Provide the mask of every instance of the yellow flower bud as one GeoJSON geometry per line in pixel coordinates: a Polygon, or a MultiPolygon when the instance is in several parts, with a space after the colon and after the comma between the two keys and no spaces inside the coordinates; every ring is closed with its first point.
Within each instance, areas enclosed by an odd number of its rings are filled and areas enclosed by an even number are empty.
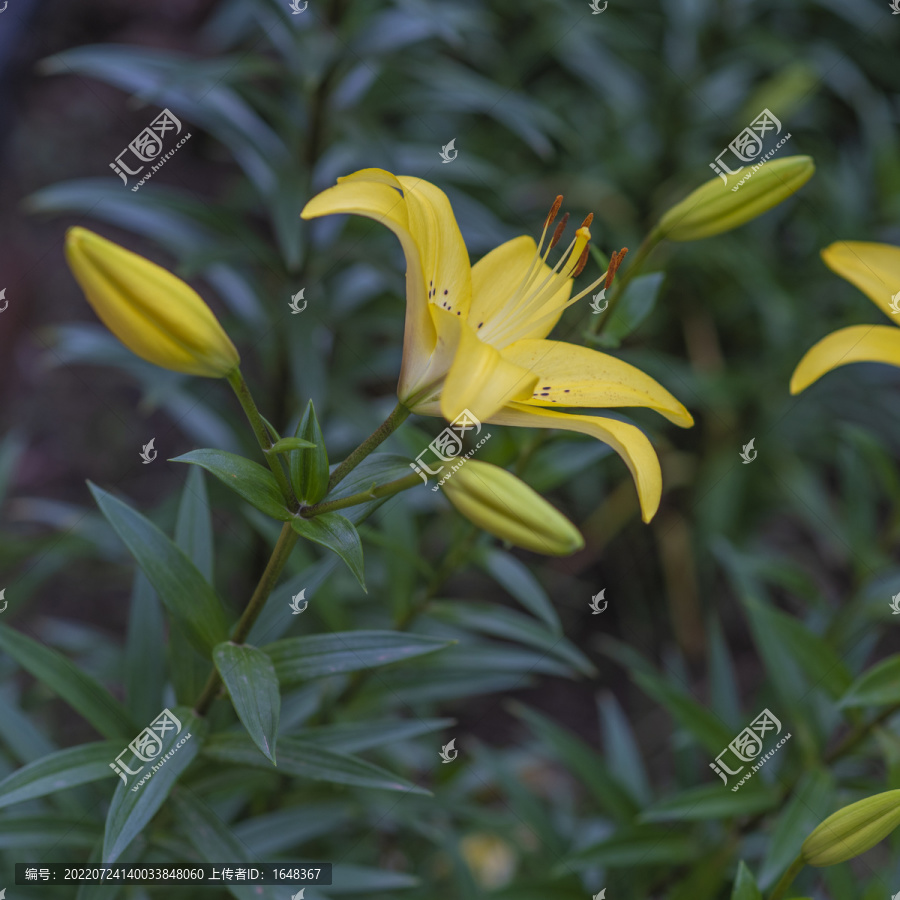
{"type": "Polygon", "coordinates": [[[900,790],[893,790],[870,797],[849,805],[829,816],[811,833],[802,846],[801,856],[806,864],[818,867],[834,865],[849,860],[866,852],[890,834],[900,823],[900,790]]]}
{"type": "Polygon", "coordinates": [[[702,185],[663,215],[656,229],[656,236],[674,241],[691,241],[710,237],[738,227],[758,216],[780,203],[804,185],[814,174],[815,166],[811,156],[794,156],[746,167],[736,174],[728,175],[726,183],[718,176],[702,185]]]}
{"type": "Polygon", "coordinates": [[[584,546],[583,538],[574,525],[531,488],[511,473],[497,466],[473,460],[460,460],[456,471],[452,470],[443,488],[448,498],[458,511],[480,528],[519,547],[547,555],[563,556],[573,553],[584,546]]]}
{"type": "Polygon", "coordinates": [[[84,228],[70,228],[66,237],[66,257],[71,270],[96,314],[113,334],[138,356],[163,368],[206,377],[224,377],[238,366],[240,359],[237,351],[209,307],[190,286],[162,267],[84,228]]]}

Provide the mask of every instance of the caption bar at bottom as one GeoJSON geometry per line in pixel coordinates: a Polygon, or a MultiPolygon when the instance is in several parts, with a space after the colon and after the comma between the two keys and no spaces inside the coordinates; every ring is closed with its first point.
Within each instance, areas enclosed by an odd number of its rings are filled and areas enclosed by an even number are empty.
{"type": "Polygon", "coordinates": [[[153,866],[123,863],[110,865],[74,866],[67,864],[46,864],[42,866],[20,863],[15,863],[15,885],[47,884],[68,885],[74,884],[189,885],[218,885],[239,883],[251,885],[332,885],[332,863],[284,864],[267,863],[254,865],[225,863],[170,866],[153,866]]]}

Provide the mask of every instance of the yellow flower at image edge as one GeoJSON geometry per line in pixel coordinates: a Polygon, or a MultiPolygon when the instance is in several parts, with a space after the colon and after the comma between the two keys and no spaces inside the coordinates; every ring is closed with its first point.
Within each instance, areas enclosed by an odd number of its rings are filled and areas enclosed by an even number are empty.
{"type": "Polygon", "coordinates": [[[900,293],[900,248],[886,244],[867,242],[842,241],[831,245],[822,251],[823,260],[832,270],[864,292],[893,321],[894,325],[861,325],[844,328],[829,334],[812,347],[803,357],[793,373],[790,384],[791,394],[797,394],[808,387],[826,373],[841,366],[856,362],[880,362],[900,367],[900,328],[896,327],[898,314],[892,308],[892,298],[900,293]]]}
{"type": "Polygon", "coordinates": [[[237,368],[240,361],[239,354],[209,307],[190,286],[162,267],[84,228],[76,227],[67,231],[65,251],[68,264],[91,306],[107,328],[136,355],[163,368],[206,377],[224,377],[237,368]]]}
{"type": "Polygon", "coordinates": [[[530,487],[510,472],[497,466],[475,460],[462,461],[461,466],[443,486],[446,495],[459,512],[482,529],[519,547],[547,555],[569,555],[585,545],[582,536],[574,525],[530,487]]]}
{"type": "Polygon", "coordinates": [[[529,236],[519,236],[497,247],[472,266],[447,196],[434,185],[415,177],[397,176],[380,169],[365,169],[339,180],[338,184],[313,198],[302,211],[305,219],[340,213],[363,215],[387,226],[400,240],[407,262],[406,285],[407,300],[403,355],[398,391],[399,400],[416,414],[442,416],[451,422],[467,408],[479,421],[503,425],[569,430],[588,434],[610,445],[627,464],[636,483],[644,520],[649,521],[657,510],[663,488],[659,462],[649,439],[635,426],[610,417],[562,413],[563,408],[649,407],[684,428],[694,423],[686,408],[660,384],[640,370],[612,356],[581,346],[545,339],[567,308],[606,281],[607,272],[573,298],[571,285],[588,260],[591,215],[583,222],[553,268],[545,260],[563,236],[567,215],[545,241],[563,200],[559,197],[547,217],[539,245],[529,236]]]}

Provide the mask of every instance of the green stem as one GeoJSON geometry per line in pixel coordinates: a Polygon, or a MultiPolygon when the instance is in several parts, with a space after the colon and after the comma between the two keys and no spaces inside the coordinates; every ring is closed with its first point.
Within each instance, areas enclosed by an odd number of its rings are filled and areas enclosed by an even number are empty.
{"type": "Polygon", "coordinates": [[[858,726],[847,735],[845,739],[824,757],[824,761],[830,764],[854,748],[871,733],[873,729],[892,716],[900,710],[900,703],[896,703],[882,711],[871,721],[858,726]]]}
{"type": "MultiPolygon", "coordinates": [[[[249,602],[229,639],[233,643],[240,644],[244,643],[279,577],[299,536],[291,527],[290,523],[285,523],[270,558],[249,602]]],[[[213,669],[201,694],[194,707],[195,713],[200,716],[205,715],[216,696],[221,680],[217,670],[213,669]]]]}
{"type": "Polygon", "coordinates": [[[399,402],[388,418],[339,465],[332,474],[328,486],[329,492],[401,425],[410,414],[410,410],[399,402]]]}
{"type": "Polygon", "coordinates": [[[626,271],[613,282],[612,291],[607,307],[603,314],[593,317],[588,329],[588,334],[595,335],[600,333],[611,319],[613,313],[620,300],[625,288],[634,276],[638,274],[652,251],[662,239],[657,229],[655,227],[646,237],[635,254],[626,271]]]}
{"type": "Polygon", "coordinates": [[[771,894],[769,900],[781,900],[787,890],[801,870],[804,868],[805,864],[802,857],[797,857],[778,883],[771,894]]]}
{"type": "Polygon", "coordinates": [[[422,483],[421,476],[416,473],[412,473],[404,477],[347,497],[331,501],[324,501],[311,506],[301,508],[300,515],[304,518],[312,518],[321,514],[361,504],[373,500],[391,496],[414,487],[422,483]]]}
{"type": "Polygon", "coordinates": [[[296,512],[300,507],[278,454],[271,453],[272,443],[271,437],[247,385],[238,367],[228,375],[227,379],[244,411],[269,467],[276,479],[283,495],[291,510],[296,512]]]}

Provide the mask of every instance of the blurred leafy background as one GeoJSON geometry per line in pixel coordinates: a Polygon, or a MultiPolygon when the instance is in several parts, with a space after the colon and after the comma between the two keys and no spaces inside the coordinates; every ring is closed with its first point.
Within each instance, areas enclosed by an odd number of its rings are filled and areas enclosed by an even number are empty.
{"type": "MultiPolygon", "coordinates": [[[[127,495],[204,564],[232,608],[243,604],[274,537],[270,526],[225,492],[176,466],[163,461],[201,445],[251,453],[223,385],[161,372],[128,354],[92,317],[62,261],[63,228],[80,222],[168,266],[195,284],[226,324],[269,419],[287,428],[312,398],[334,460],[354,447],[393,407],[402,333],[403,264],[394,236],[368,220],[300,222],[305,199],[348,172],[371,165],[432,180],[449,194],[473,258],[518,233],[536,234],[556,193],[576,217],[594,211],[594,239],[604,252],[637,245],[660,213],[710,176],[709,162],[765,106],[792,136],[784,152],[814,156],[818,174],[796,197],[741,229],[706,241],[660,247],[649,266],[665,273],[654,305],[622,332],[616,352],[655,376],[690,408],[698,424],[685,433],[635,414],[660,449],[667,489],[659,516],[644,527],[624,465],[602,445],[570,434],[544,438],[497,426],[479,458],[514,468],[582,527],[588,547],[565,561],[508,551],[472,529],[430,491],[394,497],[363,526],[369,595],[326,557],[297,551],[278,602],[305,586],[312,601],[306,616],[268,620],[267,638],[382,628],[457,641],[451,648],[387,668],[306,680],[283,691],[282,729],[385,767],[435,796],[332,784],[203,759],[128,853],[130,861],[230,859],[229,846],[274,859],[334,860],[340,882],[306,895],[574,900],[607,888],[611,900],[728,898],[741,858],[770,889],[812,827],[841,804],[900,785],[900,741],[889,713],[900,696],[895,668],[881,693],[846,702],[853,680],[898,649],[888,600],[900,587],[895,547],[900,506],[900,375],[890,367],[848,366],[792,399],[788,376],[807,347],[838,326],[880,320],[866,297],[825,269],[817,251],[838,238],[900,243],[897,58],[900,25],[887,2],[856,0],[617,2],[595,17],[586,0],[314,1],[298,16],[285,0],[144,2],[11,0],[1,18],[0,259],[9,306],[0,319],[0,581],[9,604],[2,621],[61,653],[109,687],[143,724],[160,709],[168,651],[178,699],[190,701],[200,674],[171,646],[123,548],[92,505],[84,480],[127,495]],[[753,783],[733,794],[707,768],[717,752],[766,705],[794,736],[753,783]],[[108,163],[165,106],[193,136],[137,194],[123,187],[108,163]],[[144,468],[137,453],[154,436],[161,460],[144,468]],[[454,736],[461,757],[445,768],[437,750],[454,736]],[[286,303],[302,287],[309,307],[295,318],[286,303]],[[593,618],[587,602],[603,588],[610,606],[593,618]],[[760,456],[746,467],[737,453],[753,437],[760,456]],[[438,153],[453,138],[460,156],[445,166],[438,153]]],[[[0,858],[5,876],[14,861],[87,860],[95,852],[111,790],[106,780],[0,809],[0,858]]],[[[0,650],[0,777],[58,748],[97,739],[92,727],[0,650]]],[[[900,889],[897,838],[850,864],[803,873],[794,890],[816,898],[877,898],[900,889]]],[[[441,426],[417,418],[388,447],[414,457],[441,426]]],[[[584,303],[567,312],[555,335],[580,342],[592,316],[584,303]]],[[[78,897],[152,897],[157,889],[82,888],[78,897]]]]}

